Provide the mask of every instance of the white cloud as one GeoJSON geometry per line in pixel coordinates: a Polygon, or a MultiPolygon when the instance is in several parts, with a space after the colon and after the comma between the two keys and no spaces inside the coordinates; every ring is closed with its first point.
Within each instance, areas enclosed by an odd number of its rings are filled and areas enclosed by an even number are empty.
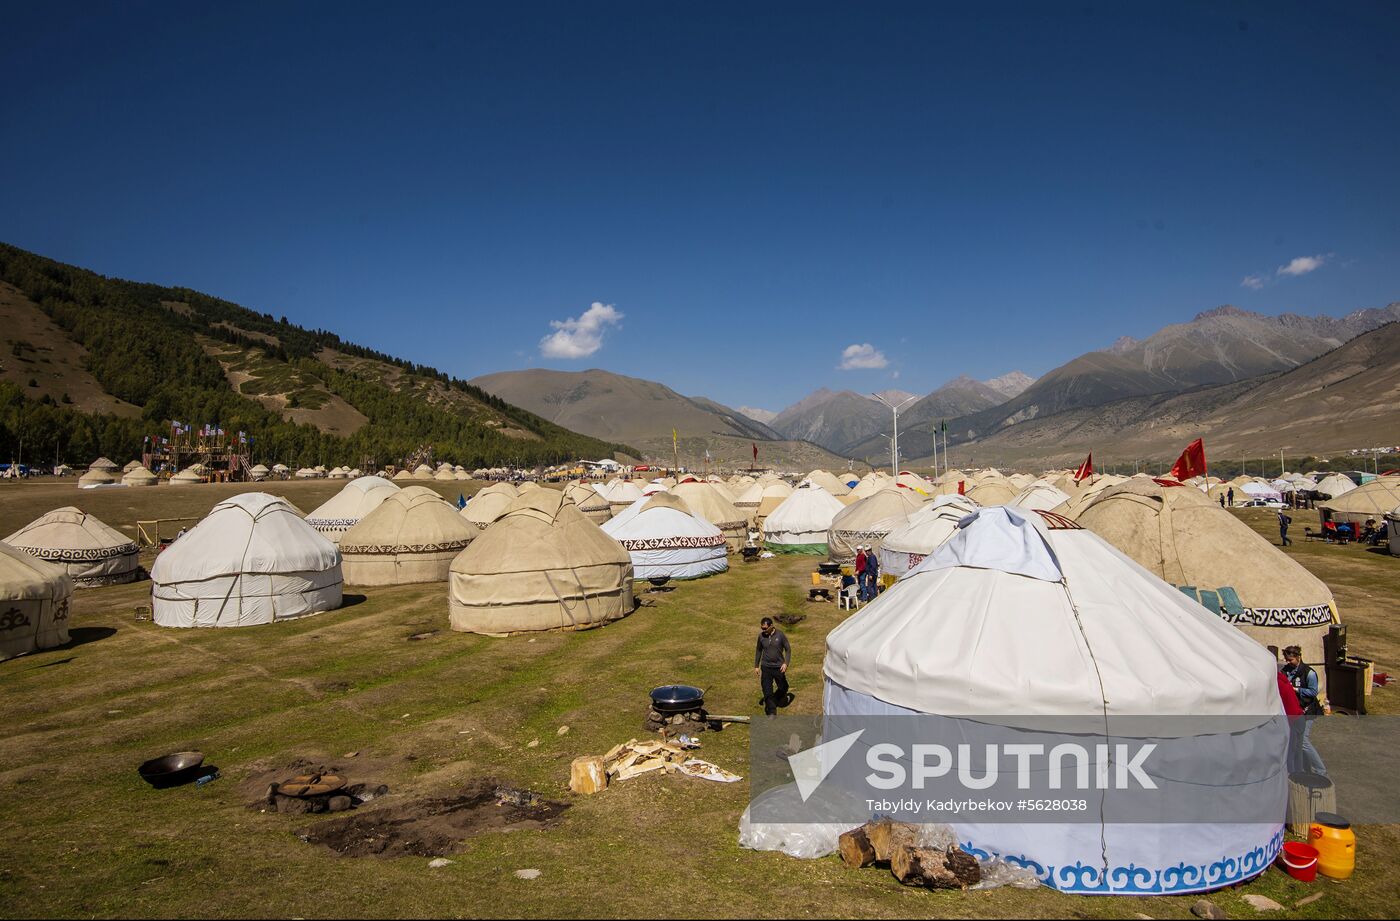
{"type": "Polygon", "coordinates": [[[837,367],[841,370],[870,369],[882,369],[888,365],[888,361],[881,351],[877,350],[872,344],[853,344],[843,349],[841,364],[837,367]]]}
{"type": "Polygon", "coordinates": [[[1300,276],[1311,272],[1321,267],[1327,259],[1326,255],[1296,257],[1286,265],[1279,267],[1277,271],[1278,275],[1300,276]]]}
{"type": "Polygon", "coordinates": [[[618,325],[624,315],[613,306],[594,301],[591,306],[579,317],[549,323],[555,332],[542,338],[540,345],[541,355],[550,358],[577,359],[589,357],[601,348],[604,332],[608,327],[618,325]]]}
{"type": "Polygon", "coordinates": [[[1263,276],[1256,274],[1251,274],[1244,277],[1241,282],[1241,286],[1254,290],[1258,290],[1264,287],[1265,281],[1263,276]]]}

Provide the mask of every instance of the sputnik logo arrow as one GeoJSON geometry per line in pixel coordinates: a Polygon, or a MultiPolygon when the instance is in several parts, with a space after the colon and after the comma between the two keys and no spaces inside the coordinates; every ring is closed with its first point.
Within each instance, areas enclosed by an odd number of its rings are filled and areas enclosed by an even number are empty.
{"type": "Polygon", "coordinates": [[[790,756],[788,762],[801,798],[804,804],[865,731],[861,729],[790,756]]]}

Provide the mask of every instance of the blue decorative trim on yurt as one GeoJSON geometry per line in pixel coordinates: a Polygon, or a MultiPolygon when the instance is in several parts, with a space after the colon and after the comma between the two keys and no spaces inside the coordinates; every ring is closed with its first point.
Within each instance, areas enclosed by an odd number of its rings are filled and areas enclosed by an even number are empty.
{"type": "Polygon", "coordinates": [[[978,848],[969,842],[962,843],[962,849],[982,861],[999,856],[1009,863],[1033,871],[1044,885],[1062,892],[1078,894],[1188,894],[1209,891],[1242,882],[1259,875],[1273,863],[1282,847],[1284,831],[1280,828],[1267,845],[1207,864],[1179,864],[1161,869],[1134,865],[1111,867],[1105,875],[1099,867],[1078,863],[1071,866],[1044,866],[1024,856],[999,854],[978,848]]]}

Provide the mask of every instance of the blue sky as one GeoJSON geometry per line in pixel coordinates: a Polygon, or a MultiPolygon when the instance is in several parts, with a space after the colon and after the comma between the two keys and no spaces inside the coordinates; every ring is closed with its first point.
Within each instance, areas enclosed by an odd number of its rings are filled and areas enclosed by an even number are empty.
{"type": "Polygon", "coordinates": [[[196,288],[464,376],[521,367],[608,368],[735,404],[778,409],[819,386],[926,391],[959,374],[1042,373],[1078,354],[1228,302],[1264,312],[1340,313],[1400,300],[1400,76],[1400,6],[1393,3],[1281,4],[420,4],[404,9],[348,3],[4,3],[0,47],[0,240],[108,274],[196,288]]]}

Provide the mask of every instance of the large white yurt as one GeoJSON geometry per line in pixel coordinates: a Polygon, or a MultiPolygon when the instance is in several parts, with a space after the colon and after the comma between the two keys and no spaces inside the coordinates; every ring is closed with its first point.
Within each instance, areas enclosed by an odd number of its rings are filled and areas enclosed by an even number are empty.
{"type": "Polygon", "coordinates": [[[514,486],[508,483],[498,482],[484,487],[475,494],[460,511],[461,515],[483,529],[503,516],[518,495],[514,486]]]}
{"type": "Polygon", "coordinates": [[[122,484],[133,487],[145,487],[158,485],[159,479],[154,473],[138,463],[138,466],[124,473],[122,479],[122,484]]]}
{"type": "Polygon", "coordinates": [[[571,500],[587,518],[597,524],[601,525],[612,517],[611,507],[608,498],[590,485],[582,483],[573,483],[564,489],[565,496],[571,500]]]}
{"type": "Polygon", "coordinates": [[[937,497],[910,515],[906,523],[883,536],[877,550],[881,572],[898,577],[916,566],[935,550],[953,536],[960,521],[978,508],[972,500],[960,495],[946,495],[937,497]]]}
{"type": "Polygon", "coordinates": [[[306,522],[334,543],[338,543],[343,535],[387,498],[399,492],[400,488],[391,481],[377,476],[356,478],[346,484],[337,494],[319,506],[306,516],[306,522]]]}
{"type": "Polygon", "coordinates": [[[47,513],[5,538],[5,542],[38,558],[62,568],[79,588],[131,582],[140,579],[143,574],[138,562],[138,548],[135,541],[91,515],[75,507],[64,507],[47,513]]]}
{"type": "Polygon", "coordinates": [[[1359,487],[1338,497],[1318,503],[1320,521],[1348,522],[1358,527],[1363,526],[1368,519],[1378,526],[1384,521],[1384,516],[1400,503],[1400,475],[1379,476],[1359,487]]]}
{"type": "Polygon", "coordinates": [[[262,624],[314,614],[338,608],[342,599],[341,557],[337,547],[309,526],[286,500],[263,493],[243,493],[219,502],[201,522],[160,553],[151,569],[153,618],[158,625],[174,627],[233,627],[262,624]]]}
{"type": "Polygon", "coordinates": [[[0,661],[17,656],[66,644],[69,640],[69,613],[73,583],[62,568],[47,563],[5,543],[0,542],[0,627],[0,661]]]}
{"type": "Polygon", "coordinates": [[[831,561],[844,563],[855,560],[858,545],[874,547],[885,535],[906,523],[911,515],[922,506],[922,495],[911,488],[889,487],[847,506],[833,518],[827,534],[828,556],[831,561]]]}
{"type": "Polygon", "coordinates": [[[683,481],[671,488],[670,492],[682,500],[691,513],[717,527],[724,535],[729,552],[738,552],[747,540],[748,532],[748,522],[746,514],[725,498],[714,483],[693,480],[683,481]]]}
{"type": "Polygon", "coordinates": [[[518,496],[504,515],[452,561],[449,591],[450,624],[453,630],[494,635],[553,629],[582,629],[602,625],[628,615],[634,607],[631,557],[626,549],[587,518],[558,491],[540,489],[518,496]]]}
{"type": "Polygon", "coordinates": [[[1178,778],[1208,777],[1191,795],[1230,801],[1248,824],[1114,822],[1115,803],[1133,794],[1109,788],[1090,798],[1079,822],[1035,824],[967,821],[952,826],[965,851],[982,859],[997,856],[1034,871],[1046,886],[1082,894],[1181,894],[1219,888],[1254,877],[1269,868],[1281,847],[1288,788],[1284,765],[1289,730],[1281,715],[1274,658],[1268,651],[1138,565],[1098,536],[1059,516],[1013,508],[981,509],[949,540],[890,589],[828,634],[824,666],[827,731],[858,716],[924,716],[927,722],[962,727],[988,723],[1030,733],[1045,719],[1066,718],[1086,727],[1087,740],[1126,742],[1144,732],[1141,717],[1191,716],[1189,723],[1152,723],[1151,740],[1171,750],[1170,777],[1152,762],[1144,768],[1155,784],[1175,784],[1178,778]]]}
{"type": "Polygon", "coordinates": [[[1033,482],[1022,489],[1008,505],[1031,510],[1052,510],[1070,499],[1067,493],[1050,484],[1033,482]]]}
{"type": "Polygon", "coordinates": [[[641,500],[601,526],[604,532],[623,545],[631,557],[634,579],[693,579],[724,572],[728,567],[725,536],[718,527],[693,514],[683,500],[667,490],[641,500]]]}
{"type": "Polygon", "coordinates": [[[1324,638],[1338,618],[1332,593],[1325,583],[1199,490],[1184,486],[1168,486],[1149,480],[1132,480],[1106,490],[1077,514],[1078,523],[1094,531],[1154,575],[1200,599],[1202,603],[1260,643],[1278,650],[1295,643],[1301,647],[1304,661],[1315,669],[1325,695],[1324,638]]]}
{"type": "Polygon", "coordinates": [[[477,537],[481,530],[432,489],[415,485],[401,489],[387,496],[356,524],[343,534],[339,541],[345,581],[351,585],[374,586],[446,581],[453,559],[477,537]]]}
{"type": "Polygon", "coordinates": [[[764,518],[762,527],[764,548],[776,553],[826,554],[828,550],[828,532],[835,517],[847,507],[819,485],[803,485],[795,490],[764,518]]]}

